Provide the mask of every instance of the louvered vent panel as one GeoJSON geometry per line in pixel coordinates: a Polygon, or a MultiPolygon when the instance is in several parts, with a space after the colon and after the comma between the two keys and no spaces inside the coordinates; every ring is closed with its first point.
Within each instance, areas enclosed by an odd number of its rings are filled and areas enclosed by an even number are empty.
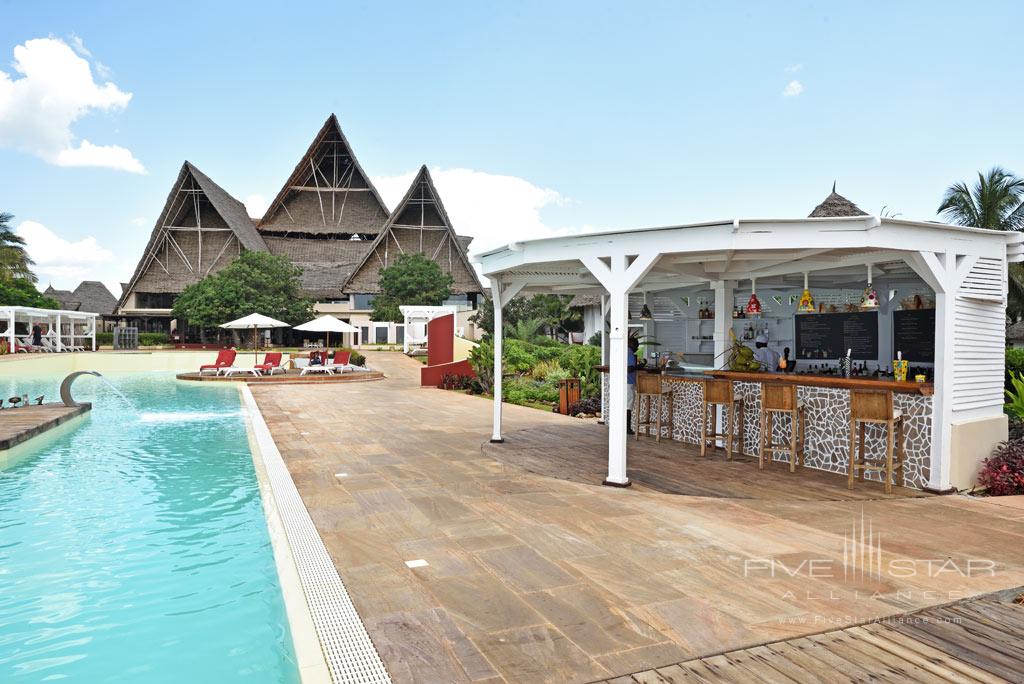
{"type": "Polygon", "coordinates": [[[953,375],[952,408],[958,410],[1001,406],[1003,402],[1003,387],[1005,344],[1005,315],[1002,301],[993,301],[962,294],[956,298],[953,349],[953,357],[945,361],[954,363],[953,375]]]}
{"type": "Polygon", "coordinates": [[[989,257],[980,257],[965,278],[960,288],[959,295],[971,298],[1003,302],[1004,292],[1005,266],[1002,259],[989,257]]]}

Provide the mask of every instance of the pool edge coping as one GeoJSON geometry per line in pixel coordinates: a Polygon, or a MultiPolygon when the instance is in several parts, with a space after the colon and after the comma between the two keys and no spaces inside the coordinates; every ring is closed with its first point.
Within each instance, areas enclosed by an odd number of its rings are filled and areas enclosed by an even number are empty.
{"type": "Polygon", "coordinates": [[[319,684],[323,682],[391,682],[390,677],[351,600],[333,562],[305,506],[255,399],[246,383],[239,383],[237,387],[244,408],[246,427],[274,555],[302,684],[319,684]],[[281,497],[293,498],[289,519],[281,513],[281,497]],[[370,669],[353,672],[354,666],[346,657],[351,656],[370,669]],[[300,545],[301,560],[296,558],[295,543],[300,545]],[[318,570],[328,576],[313,577],[318,570]],[[270,474],[272,466],[279,478],[270,474]]]}

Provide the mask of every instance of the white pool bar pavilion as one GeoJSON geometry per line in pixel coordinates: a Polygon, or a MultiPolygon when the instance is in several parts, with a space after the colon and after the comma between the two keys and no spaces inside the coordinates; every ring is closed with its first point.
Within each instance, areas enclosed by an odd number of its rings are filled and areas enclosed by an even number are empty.
{"type": "MultiPolygon", "coordinates": [[[[502,441],[502,309],[515,295],[537,293],[588,295],[594,300],[607,374],[602,387],[603,416],[608,430],[608,467],[605,485],[629,486],[627,451],[627,339],[631,328],[656,336],[663,351],[682,351],[681,373],[662,376],[675,410],[675,422],[662,429],[666,437],[694,444],[700,427],[701,381],[708,376],[729,379],[747,405],[747,440],[740,448],[751,456],[758,450],[757,421],[761,383],[782,380],[797,383],[801,404],[808,403],[806,466],[846,475],[849,455],[849,391],[831,368],[828,375],[817,372],[838,358],[836,352],[798,347],[802,317],[864,311],[855,302],[868,286],[878,294],[876,342],[854,362],[867,371],[852,386],[893,392],[893,405],[905,414],[909,486],[937,493],[972,487],[980,463],[1007,434],[1003,394],[1008,263],[1024,261],[1022,234],[870,216],[789,219],[745,219],[598,233],[514,242],[473,257],[490,282],[494,306],[495,376],[492,441],[502,441]],[[740,338],[750,324],[770,335],[771,345],[795,350],[796,373],[730,373],[721,369],[733,330],[740,338]],[[910,299],[917,308],[933,309],[932,362],[908,361],[928,374],[928,383],[895,382],[884,373],[910,336],[902,314],[910,299]],[[732,317],[756,291],[765,313],[749,319],[732,317]],[[821,301],[815,313],[798,313],[798,301],[806,287],[821,301]],[[688,364],[689,357],[701,358],[704,363],[688,364]]],[[[928,335],[916,330],[917,344],[928,335]]]]}
{"type": "Polygon", "coordinates": [[[96,350],[96,322],[98,315],[94,313],[66,310],[55,310],[21,306],[0,306],[0,340],[6,342],[6,350],[10,353],[21,347],[31,347],[32,328],[37,324],[43,329],[42,338],[45,346],[42,351],[59,352],[81,349],[96,350]]]}

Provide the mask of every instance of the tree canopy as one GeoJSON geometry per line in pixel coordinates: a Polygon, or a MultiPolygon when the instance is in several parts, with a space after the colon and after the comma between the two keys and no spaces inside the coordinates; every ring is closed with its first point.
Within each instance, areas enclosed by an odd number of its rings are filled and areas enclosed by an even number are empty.
{"type": "MultiPolygon", "coordinates": [[[[570,295],[538,294],[528,297],[514,297],[503,309],[503,325],[506,335],[518,336],[529,330],[536,332],[543,328],[550,337],[555,338],[562,334],[566,336],[571,332],[583,331],[582,310],[578,307],[568,306],[574,297],[570,295]]],[[[494,325],[493,305],[490,298],[485,298],[472,320],[479,327],[487,334],[492,334],[494,325]]]]}
{"type": "Polygon", "coordinates": [[[378,322],[403,322],[404,318],[399,309],[399,305],[440,306],[451,294],[452,276],[444,273],[436,262],[419,253],[411,253],[398,256],[391,265],[380,270],[379,279],[380,294],[375,296],[372,303],[372,320],[378,322]]]}
{"type": "Polygon", "coordinates": [[[30,268],[34,263],[29,257],[25,249],[25,240],[15,233],[11,226],[13,215],[5,212],[0,212],[0,282],[8,282],[16,278],[23,279],[34,284],[37,280],[30,268]]]}
{"type": "Polygon", "coordinates": [[[313,316],[312,301],[302,294],[299,279],[303,269],[294,266],[287,258],[263,252],[245,251],[225,268],[185,288],[174,302],[173,316],[187,320],[189,324],[205,328],[210,328],[255,312],[279,319],[290,324],[297,324],[308,320],[313,316]]]}
{"type": "Polygon", "coordinates": [[[39,292],[33,283],[24,278],[12,278],[6,279],[0,278],[0,306],[25,306],[46,309],[59,309],[61,305],[58,301],[39,292]]]}
{"type": "Polygon", "coordinates": [[[966,182],[957,182],[947,188],[938,210],[939,214],[954,224],[975,227],[999,230],[1024,230],[1024,180],[996,165],[986,173],[978,173],[977,180],[971,188],[966,182]]]}

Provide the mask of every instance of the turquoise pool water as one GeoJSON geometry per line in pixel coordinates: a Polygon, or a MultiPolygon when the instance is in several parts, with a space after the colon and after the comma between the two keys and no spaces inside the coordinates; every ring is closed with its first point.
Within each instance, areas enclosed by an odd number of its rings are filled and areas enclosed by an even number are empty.
{"type": "MultiPolygon", "coordinates": [[[[133,409],[96,378],[85,376],[75,381],[75,399],[93,402],[93,412],[75,427],[33,446],[29,457],[0,472],[0,682],[298,682],[297,668],[236,387],[190,384],[174,380],[172,373],[107,375],[138,409],[133,409]]],[[[0,396],[43,393],[56,401],[61,377],[0,378],[0,396]]]]}

